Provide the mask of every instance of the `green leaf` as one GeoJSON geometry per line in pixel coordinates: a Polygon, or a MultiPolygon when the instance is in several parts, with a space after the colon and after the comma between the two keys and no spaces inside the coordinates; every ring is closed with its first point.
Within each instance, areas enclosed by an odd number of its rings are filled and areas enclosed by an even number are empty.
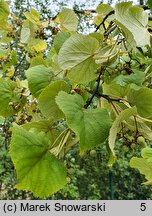
{"type": "Polygon", "coordinates": [[[147,159],[148,162],[152,162],[152,148],[146,147],[147,148],[143,148],[141,154],[142,157],[146,159],[147,159]]]}
{"type": "Polygon", "coordinates": [[[30,11],[31,12],[25,12],[24,14],[27,19],[34,24],[41,24],[39,23],[40,15],[35,9],[31,8],[30,11]]]}
{"type": "Polygon", "coordinates": [[[133,168],[135,168],[139,170],[141,174],[145,175],[145,176],[148,181],[152,181],[152,161],[150,162],[146,161],[148,160],[144,158],[140,158],[134,157],[130,160],[130,166],[133,168]]]}
{"type": "Polygon", "coordinates": [[[124,80],[125,83],[129,84],[133,83],[139,86],[141,86],[145,78],[145,75],[143,71],[133,70],[133,73],[129,75],[124,76],[123,80],[124,80]]]}
{"type": "Polygon", "coordinates": [[[22,127],[29,131],[33,131],[34,129],[34,132],[38,133],[40,132],[44,132],[51,142],[53,143],[56,139],[59,134],[59,132],[56,127],[51,126],[54,124],[54,119],[53,117],[49,119],[42,119],[38,121],[33,122],[29,122],[25,124],[22,125],[22,127]]]}
{"type": "Polygon", "coordinates": [[[2,48],[0,44],[0,59],[2,59],[2,60],[7,58],[9,54],[8,50],[2,48]]]}
{"type": "Polygon", "coordinates": [[[110,128],[109,139],[109,146],[111,151],[113,155],[114,157],[115,155],[114,149],[117,135],[117,132],[118,134],[120,124],[125,120],[126,122],[129,118],[130,117],[136,115],[137,113],[136,107],[131,107],[133,108],[129,108],[122,111],[116,118],[112,125],[111,130],[110,128]]]}
{"type": "Polygon", "coordinates": [[[30,130],[31,128],[35,128],[40,132],[42,131],[46,133],[47,132],[51,129],[52,124],[54,123],[53,118],[51,119],[43,119],[39,121],[35,122],[29,122],[25,124],[24,124],[21,126],[27,130],[30,130]]]}
{"type": "Polygon", "coordinates": [[[72,10],[68,8],[64,8],[58,15],[58,16],[60,23],[60,27],[62,31],[75,31],[77,30],[78,20],[77,16],[76,15],[73,10],[72,10]]]}
{"type": "Polygon", "coordinates": [[[5,122],[5,118],[1,116],[0,117],[0,124],[3,124],[5,122]]]}
{"type": "Polygon", "coordinates": [[[21,127],[15,126],[12,130],[12,134],[10,150],[10,154],[16,170],[18,182],[16,186],[19,189],[32,191],[36,197],[46,197],[54,193],[63,187],[66,183],[66,171],[64,166],[61,162],[56,159],[56,157],[49,152],[49,145],[50,145],[49,141],[44,134],[36,134],[29,132],[21,127]]]}
{"type": "Polygon", "coordinates": [[[103,42],[104,37],[103,34],[97,32],[93,32],[88,35],[98,40],[99,44],[102,44],[103,42]]]}
{"type": "Polygon", "coordinates": [[[147,147],[142,149],[141,154],[143,158],[141,158],[133,157],[130,161],[130,166],[133,168],[135,168],[139,170],[141,174],[145,175],[145,176],[148,181],[148,182],[143,183],[146,184],[152,184],[152,171],[151,173],[152,169],[152,148],[147,147]]]}
{"type": "Polygon", "coordinates": [[[29,38],[30,40],[30,33],[31,35],[30,30],[28,27],[24,27],[24,25],[21,30],[21,37],[20,35],[21,39],[21,43],[26,43],[24,44],[28,43],[29,38]]]}
{"type": "Polygon", "coordinates": [[[36,38],[36,32],[39,32],[40,31],[40,27],[37,25],[28,20],[25,20],[22,26],[20,39],[21,41],[21,43],[27,44],[29,48],[30,48],[39,43],[40,39],[36,38]]]}
{"type": "Polygon", "coordinates": [[[95,58],[95,62],[98,64],[107,65],[105,66],[109,65],[115,61],[117,57],[118,51],[116,46],[106,45],[108,46],[102,47],[103,46],[99,47],[98,51],[97,49],[97,54],[93,57],[95,58]]]}
{"type": "MultiPolygon", "coordinates": [[[[101,22],[103,21],[104,17],[112,11],[113,11],[113,8],[108,4],[102,4],[104,3],[100,4],[99,5],[96,10],[96,11],[98,15],[96,17],[95,15],[94,22],[97,26],[100,25],[101,22]]],[[[109,22],[113,20],[113,15],[109,16],[108,16],[106,20],[106,22],[109,22]]],[[[100,29],[102,28],[101,26],[100,29]]]]}
{"type": "Polygon", "coordinates": [[[122,75],[122,74],[117,76],[113,81],[121,85],[121,86],[125,86],[129,84],[133,83],[139,86],[141,86],[145,78],[145,73],[143,71],[133,70],[133,73],[129,75],[122,75]]]}
{"type": "Polygon", "coordinates": [[[57,53],[58,53],[64,42],[70,37],[70,33],[68,32],[58,32],[54,40],[54,44],[53,42],[54,46],[54,47],[57,53]]]}
{"type": "Polygon", "coordinates": [[[78,94],[74,95],[66,94],[68,93],[61,91],[56,98],[56,102],[60,108],[65,114],[68,126],[79,136],[80,140],[80,152],[83,153],[88,150],[104,142],[108,136],[110,127],[111,127],[111,122],[110,118],[106,109],[99,109],[101,108],[93,109],[84,109],[84,102],[83,98],[79,95],[78,94]]]}
{"type": "Polygon", "coordinates": [[[12,52],[11,50],[9,62],[6,64],[5,65],[6,68],[9,68],[14,65],[17,64],[18,61],[17,57],[17,53],[14,49],[12,52]]]}
{"type": "Polygon", "coordinates": [[[68,77],[72,80],[77,83],[85,83],[90,81],[96,79],[98,75],[97,76],[96,71],[98,66],[95,62],[94,57],[96,50],[98,47],[98,41],[94,38],[90,36],[86,35],[82,35],[74,34],[76,35],[72,35],[69,39],[68,38],[61,48],[59,52],[59,56],[58,60],[60,65],[63,70],[68,70],[69,72],[68,77]]]}
{"type": "Polygon", "coordinates": [[[139,114],[140,115],[145,118],[149,118],[152,119],[152,90],[145,87],[140,88],[139,90],[131,89],[128,94],[128,102],[132,105],[130,106],[134,106],[134,104],[137,108],[137,110],[139,114]]]}
{"type": "Polygon", "coordinates": [[[128,91],[128,88],[125,87],[118,84],[119,83],[112,82],[108,84],[105,83],[101,86],[103,86],[103,93],[109,95],[111,98],[120,99],[124,98],[124,95],[125,97],[128,91]]]}
{"type": "Polygon", "coordinates": [[[50,118],[48,117],[53,117],[55,121],[56,120],[57,120],[63,117],[65,117],[64,116],[63,112],[59,109],[55,101],[55,98],[60,91],[62,90],[68,92],[70,91],[70,87],[67,83],[62,80],[59,80],[52,83],[43,90],[38,99],[38,106],[40,110],[44,116],[50,118]]]}
{"type": "Polygon", "coordinates": [[[129,50],[135,48],[136,47],[136,43],[135,39],[133,35],[122,23],[117,20],[115,20],[116,25],[120,27],[121,31],[125,38],[127,43],[127,46],[129,50]]]}
{"type": "Polygon", "coordinates": [[[8,79],[1,78],[0,81],[0,115],[2,115],[4,117],[12,116],[13,115],[19,111],[23,105],[25,101],[21,99],[21,89],[18,89],[16,83],[8,79]]]}
{"type": "Polygon", "coordinates": [[[37,52],[41,52],[47,49],[47,45],[45,41],[40,39],[35,39],[35,41],[34,39],[32,43],[29,44],[33,46],[31,47],[37,52]]]}
{"type": "Polygon", "coordinates": [[[40,53],[38,54],[32,58],[28,59],[30,62],[30,68],[31,68],[38,65],[48,66],[49,67],[47,64],[47,63],[43,56],[43,53],[40,53]]]}
{"type": "MultiPolygon", "coordinates": [[[[136,41],[136,45],[140,47],[146,45],[150,45],[150,35],[148,31],[147,32],[148,17],[148,13],[143,10],[142,8],[138,7],[132,6],[132,2],[124,2],[117,4],[115,7],[115,17],[118,22],[118,27],[120,22],[120,27],[122,30],[122,31],[126,32],[126,29],[132,34],[135,41],[136,41]],[[139,36],[140,34],[140,38],[139,36]]],[[[127,33],[128,35],[128,32],[127,33]]]]}
{"type": "Polygon", "coordinates": [[[35,96],[37,98],[45,87],[49,85],[53,78],[53,73],[52,73],[50,68],[48,68],[43,65],[37,65],[39,66],[35,66],[30,68],[26,71],[26,75],[28,80],[28,85],[31,92],[33,96],[35,96]]]}
{"type": "Polygon", "coordinates": [[[61,74],[61,72],[63,72],[60,66],[59,67],[58,56],[56,53],[52,58],[52,65],[51,66],[53,71],[55,75],[61,74]]]}
{"type": "Polygon", "coordinates": [[[96,10],[96,12],[99,14],[103,14],[105,15],[111,12],[109,11],[112,11],[114,9],[108,4],[99,4],[99,5],[96,10]]]}
{"type": "Polygon", "coordinates": [[[0,21],[1,21],[7,18],[10,12],[8,4],[4,1],[2,0],[0,0],[0,21]]]}
{"type": "Polygon", "coordinates": [[[152,12],[152,1],[150,0],[148,0],[147,3],[147,4],[149,7],[152,12]]]}
{"type": "MultiPolygon", "coordinates": [[[[47,45],[46,42],[41,39],[35,38],[31,38],[33,37],[31,33],[31,31],[30,31],[28,37],[27,36],[27,41],[24,41],[24,43],[28,43],[27,44],[28,51],[32,51],[31,52],[35,51],[40,53],[41,52],[47,49],[47,45]]],[[[29,29],[28,29],[26,33],[30,30],[29,29]]],[[[21,41],[23,44],[23,40],[21,41]]]]}

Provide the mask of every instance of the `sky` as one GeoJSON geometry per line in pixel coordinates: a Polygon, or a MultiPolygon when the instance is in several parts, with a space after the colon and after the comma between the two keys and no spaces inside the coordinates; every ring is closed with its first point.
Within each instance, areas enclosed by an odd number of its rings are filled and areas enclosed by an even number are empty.
{"type": "MultiPolygon", "coordinates": [[[[88,8],[92,9],[96,9],[100,2],[101,3],[102,1],[100,0],[95,0],[97,1],[91,0],[65,0],[67,1],[63,0],[57,0],[57,2],[56,2],[55,3],[51,0],[49,1],[48,1],[50,6],[57,7],[58,7],[58,3],[56,3],[58,2],[62,2],[67,4],[68,7],[72,7],[74,4],[75,3],[79,5],[80,3],[80,5],[84,3],[86,8],[88,9],[88,8]]],[[[112,0],[113,2],[112,6],[113,6],[118,2],[128,2],[128,0],[112,0]]],[[[28,2],[32,5],[34,5],[35,0],[28,0],[28,2]]],[[[134,4],[138,4],[139,0],[132,0],[134,4]]],[[[103,0],[103,2],[104,3],[108,3],[108,0],[103,0]]],[[[10,0],[10,2],[14,2],[14,0],[10,0]]],[[[40,2],[43,2],[43,0],[40,0],[40,2]]],[[[27,0],[25,0],[26,3],[27,0]]]]}
{"type": "MultiPolygon", "coordinates": [[[[65,4],[62,6],[66,7],[71,8],[76,4],[76,5],[80,5],[84,4],[83,9],[91,9],[95,10],[102,1],[104,2],[102,3],[108,3],[108,0],[56,0],[58,1],[52,0],[47,0],[47,4],[46,5],[46,1],[42,0],[23,0],[24,4],[25,5],[29,3],[31,5],[29,6],[37,9],[35,10],[41,11],[41,6],[38,4],[37,3],[39,2],[43,4],[43,2],[45,2],[45,6],[47,10],[50,10],[50,14],[51,12],[52,16],[55,16],[59,10],[60,11],[62,9],[61,4],[58,3],[60,3],[65,4]],[[36,7],[34,6],[37,5],[36,7]]],[[[116,3],[121,2],[128,2],[128,0],[116,0],[112,0],[113,4],[110,6],[114,7],[116,3]]],[[[133,3],[133,4],[137,5],[139,4],[139,0],[132,0],[132,1],[133,3]]],[[[12,10],[13,8],[13,2],[16,0],[9,0],[11,3],[12,10]]],[[[23,4],[22,6],[24,7],[23,4]]],[[[129,0],[130,2],[131,0],[129,0]]],[[[20,10],[19,8],[18,10],[20,10]]]]}
{"type": "MultiPolygon", "coordinates": [[[[101,1],[102,0],[96,0],[95,2],[90,0],[91,1],[81,0],[66,0],[67,3],[68,1],[69,6],[73,5],[74,3],[79,4],[86,3],[86,7],[88,8],[91,7],[91,9],[96,9],[99,4],[101,1]]],[[[113,6],[118,2],[128,2],[128,0],[112,0],[113,2],[112,6],[113,6]]],[[[138,4],[139,0],[132,0],[134,4],[138,4]]],[[[103,0],[103,3],[108,3],[108,0],[103,0]]],[[[64,2],[63,0],[59,0],[60,2],[64,2]]],[[[51,0],[50,1],[51,3],[51,0]]]]}

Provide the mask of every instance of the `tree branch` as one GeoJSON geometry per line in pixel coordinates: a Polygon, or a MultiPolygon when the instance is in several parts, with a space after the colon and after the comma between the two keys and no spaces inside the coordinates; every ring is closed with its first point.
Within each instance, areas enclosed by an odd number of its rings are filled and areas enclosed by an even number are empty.
{"type": "Polygon", "coordinates": [[[89,98],[84,106],[85,109],[86,107],[86,110],[91,103],[94,97],[97,95],[100,83],[101,76],[103,75],[104,67],[101,67],[99,75],[96,81],[97,83],[96,87],[93,92],[91,98],[89,98]]]}
{"type": "Polygon", "coordinates": [[[114,24],[113,24],[112,20],[108,27],[104,33],[104,41],[106,42],[108,38],[109,34],[110,34],[118,27],[114,24]]]}
{"type": "Polygon", "coordinates": [[[104,23],[109,16],[115,13],[115,11],[113,10],[111,11],[104,17],[102,21],[97,27],[95,31],[96,33],[98,31],[101,26],[102,24],[105,30],[106,30],[105,24],[104,23]]]}
{"type": "Polygon", "coordinates": [[[110,98],[108,95],[104,94],[99,94],[98,92],[98,96],[104,98],[110,103],[114,101],[117,102],[121,103],[121,99],[110,98]]]}
{"type": "Polygon", "coordinates": [[[110,103],[114,102],[112,101],[119,102],[121,103],[121,99],[110,98],[109,96],[105,94],[99,93],[99,89],[101,77],[103,74],[105,67],[101,67],[99,75],[96,81],[97,83],[97,84],[90,98],[89,98],[84,106],[84,107],[86,110],[91,103],[94,97],[100,97],[104,98],[110,103]]]}

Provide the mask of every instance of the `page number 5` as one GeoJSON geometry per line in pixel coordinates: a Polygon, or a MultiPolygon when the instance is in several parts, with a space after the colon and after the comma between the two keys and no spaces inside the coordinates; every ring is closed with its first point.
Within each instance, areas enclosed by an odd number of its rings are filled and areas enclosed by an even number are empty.
{"type": "Polygon", "coordinates": [[[146,209],[146,203],[141,203],[140,208],[141,211],[145,211],[146,209]]]}

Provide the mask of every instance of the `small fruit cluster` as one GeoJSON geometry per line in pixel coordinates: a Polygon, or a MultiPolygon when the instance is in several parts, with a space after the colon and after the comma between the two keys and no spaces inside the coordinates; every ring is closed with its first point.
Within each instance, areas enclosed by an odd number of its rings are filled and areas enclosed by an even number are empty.
{"type": "Polygon", "coordinates": [[[123,139],[123,146],[122,148],[124,152],[128,152],[136,149],[141,149],[146,147],[147,145],[146,141],[144,137],[140,135],[141,136],[135,137],[135,138],[131,136],[127,136],[127,139],[126,137],[124,141],[123,139]]]}

